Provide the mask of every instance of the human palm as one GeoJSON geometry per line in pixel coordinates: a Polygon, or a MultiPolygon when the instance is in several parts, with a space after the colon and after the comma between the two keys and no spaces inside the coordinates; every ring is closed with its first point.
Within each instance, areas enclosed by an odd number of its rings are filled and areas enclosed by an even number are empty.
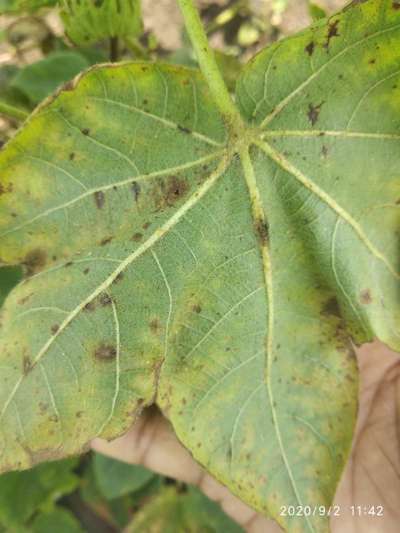
{"type": "MultiPolygon", "coordinates": [[[[400,357],[380,343],[374,342],[357,350],[361,381],[359,412],[352,453],[338,489],[335,501],[335,509],[339,515],[332,518],[332,533],[395,533],[399,532],[400,514],[399,500],[400,492],[400,357]],[[379,506],[383,506],[383,517],[370,515],[360,516],[351,512],[351,505],[368,509],[379,506]]],[[[279,533],[279,527],[244,504],[230,493],[228,489],[217,482],[198,465],[178,441],[170,425],[157,410],[149,408],[126,435],[109,443],[98,438],[91,444],[95,450],[127,462],[140,464],[165,475],[199,486],[208,497],[219,502],[224,510],[250,533],[279,533]]]]}

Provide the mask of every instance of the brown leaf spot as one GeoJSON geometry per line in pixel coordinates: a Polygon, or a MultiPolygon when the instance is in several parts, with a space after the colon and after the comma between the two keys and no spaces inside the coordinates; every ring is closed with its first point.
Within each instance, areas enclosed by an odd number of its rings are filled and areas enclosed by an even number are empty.
{"type": "Polygon", "coordinates": [[[73,152],[72,151],[69,155],[69,160],[73,161],[75,157],[75,153],[73,152]]]}
{"type": "Polygon", "coordinates": [[[197,314],[201,313],[202,309],[200,305],[198,304],[194,304],[192,308],[193,312],[197,313],[197,314]]]}
{"type": "Polygon", "coordinates": [[[139,241],[143,238],[143,234],[137,232],[137,233],[134,234],[131,238],[131,240],[138,242],[139,241]]]}
{"type": "Polygon", "coordinates": [[[146,230],[150,227],[151,223],[149,222],[147,222],[143,224],[142,228],[145,230],[146,230]]]}
{"type": "Polygon", "coordinates": [[[94,353],[95,358],[102,361],[107,361],[115,359],[117,352],[116,347],[112,345],[101,343],[96,349],[94,353]]]}
{"type": "Polygon", "coordinates": [[[141,188],[139,184],[135,181],[133,181],[131,185],[131,190],[133,194],[135,202],[137,202],[139,198],[141,192],[141,188]]]}
{"type": "Polygon", "coordinates": [[[100,296],[100,305],[104,307],[105,307],[112,304],[112,298],[107,294],[105,293],[100,296]]]}
{"type": "Polygon", "coordinates": [[[58,331],[60,326],[57,324],[55,324],[51,326],[51,332],[55,335],[58,331]]]}
{"type": "Polygon", "coordinates": [[[105,200],[105,196],[103,192],[101,191],[97,191],[94,193],[94,197],[97,208],[100,209],[104,206],[105,200]]]}
{"type": "Polygon", "coordinates": [[[81,130],[82,134],[86,136],[90,134],[90,129],[88,128],[84,128],[81,130]]]}
{"type": "Polygon", "coordinates": [[[255,227],[257,235],[261,244],[264,246],[269,243],[269,225],[267,220],[265,219],[260,219],[256,221],[255,227]]]}
{"type": "Polygon", "coordinates": [[[32,275],[38,271],[45,266],[47,257],[46,253],[42,249],[36,248],[27,253],[22,263],[25,265],[27,272],[28,276],[32,275]]]}
{"type": "Polygon", "coordinates": [[[330,42],[333,37],[337,37],[339,36],[338,29],[339,20],[335,20],[335,21],[329,24],[328,29],[327,39],[325,45],[324,43],[324,47],[327,49],[329,48],[330,42]]]}
{"type": "Polygon", "coordinates": [[[341,313],[339,304],[337,299],[334,295],[326,302],[321,311],[321,314],[326,315],[330,315],[335,316],[339,318],[341,318],[341,313]]]}
{"type": "Polygon", "coordinates": [[[4,194],[12,192],[13,188],[13,184],[11,183],[10,183],[7,185],[0,184],[0,196],[4,194]]]}
{"type": "Polygon", "coordinates": [[[151,332],[155,335],[158,335],[160,331],[160,324],[158,319],[156,318],[152,320],[151,321],[149,324],[151,332]]]}
{"type": "Polygon", "coordinates": [[[81,418],[84,413],[83,411],[77,411],[75,414],[76,418],[81,418]]]}
{"type": "Polygon", "coordinates": [[[309,120],[313,126],[315,125],[318,120],[321,108],[324,102],[322,102],[319,104],[314,106],[314,105],[310,103],[308,109],[307,115],[309,120]]]}
{"type": "Polygon", "coordinates": [[[90,268],[86,268],[86,270],[85,268],[83,272],[86,276],[90,271],[90,268]]]}
{"type": "Polygon", "coordinates": [[[372,303],[372,298],[371,293],[369,289],[364,289],[360,294],[360,300],[362,304],[367,305],[372,303]]]}
{"type": "Polygon", "coordinates": [[[111,236],[103,238],[100,242],[100,246],[104,246],[108,244],[113,240],[113,236],[111,236]]]}
{"type": "Polygon", "coordinates": [[[393,1],[392,4],[392,8],[395,10],[400,10],[400,2],[396,1],[393,1]]]}
{"type": "Polygon", "coordinates": [[[94,302],[95,301],[90,301],[83,307],[84,311],[86,311],[91,312],[95,310],[96,306],[94,302]]]}
{"type": "Polygon", "coordinates": [[[186,127],[179,125],[178,126],[177,125],[178,129],[178,130],[186,134],[190,134],[192,133],[190,129],[186,127]]]}
{"type": "Polygon", "coordinates": [[[167,186],[165,193],[165,199],[167,204],[171,206],[175,204],[175,202],[179,200],[188,190],[188,186],[187,182],[175,176],[171,176],[168,181],[167,186]]]}
{"type": "Polygon", "coordinates": [[[33,366],[32,362],[28,356],[24,356],[23,361],[23,374],[26,375],[32,370],[34,366],[33,366]]]}
{"type": "Polygon", "coordinates": [[[31,293],[27,295],[19,300],[18,301],[17,303],[20,305],[24,305],[34,294],[35,293],[31,293]]]}
{"type": "Polygon", "coordinates": [[[116,277],[114,281],[114,283],[119,283],[124,277],[124,273],[122,272],[120,272],[116,277]]]}
{"type": "Polygon", "coordinates": [[[323,145],[321,151],[322,156],[325,158],[328,156],[328,149],[326,145],[323,145]]]}
{"type": "Polygon", "coordinates": [[[307,52],[309,56],[312,56],[315,48],[315,44],[312,40],[305,48],[306,54],[307,52]]]}

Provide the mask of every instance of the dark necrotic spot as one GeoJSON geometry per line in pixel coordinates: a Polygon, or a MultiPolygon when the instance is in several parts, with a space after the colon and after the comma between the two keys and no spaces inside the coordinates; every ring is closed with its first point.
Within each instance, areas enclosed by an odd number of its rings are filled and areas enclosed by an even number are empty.
{"type": "Polygon", "coordinates": [[[86,136],[90,134],[90,130],[89,128],[85,128],[81,130],[82,134],[86,136]]]}
{"type": "Polygon", "coordinates": [[[260,219],[256,221],[255,227],[257,235],[262,245],[266,245],[269,241],[269,225],[267,220],[265,219],[260,219]]]}
{"type": "Polygon", "coordinates": [[[392,8],[395,10],[400,10],[400,2],[396,1],[395,1],[393,2],[392,3],[392,8]]]}
{"type": "Polygon", "coordinates": [[[330,315],[335,316],[339,318],[341,318],[341,313],[339,305],[337,298],[333,296],[325,303],[322,309],[321,313],[324,315],[330,315]]]}
{"type": "Polygon", "coordinates": [[[51,326],[51,331],[54,335],[55,334],[57,333],[59,329],[59,325],[57,324],[55,324],[51,326]]]}
{"type": "Polygon", "coordinates": [[[159,333],[160,329],[160,324],[158,319],[156,318],[152,320],[149,325],[150,327],[151,332],[156,335],[159,333]]]}
{"type": "Polygon", "coordinates": [[[103,238],[100,242],[100,246],[104,246],[108,244],[113,240],[113,236],[111,236],[103,238]]]}
{"type": "Polygon", "coordinates": [[[324,102],[322,102],[319,104],[314,106],[313,104],[309,104],[309,106],[307,114],[308,118],[312,125],[315,125],[318,120],[321,108],[324,102]]]}
{"type": "Polygon", "coordinates": [[[362,291],[360,295],[360,300],[362,304],[367,305],[371,303],[372,303],[372,298],[371,293],[369,289],[366,289],[362,291]]]}
{"type": "Polygon", "coordinates": [[[169,179],[166,187],[165,196],[166,203],[171,206],[177,201],[186,193],[188,189],[188,185],[186,181],[178,178],[177,176],[171,176],[169,179]]]}
{"type": "Polygon", "coordinates": [[[136,233],[132,236],[131,240],[132,240],[137,242],[141,240],[143,236],[144,235],[140,233],[136,233]]]}
{"type": "Polygon", "coordinates": [[[90,311],[88,312],[94,311],[96,307],[94,302],[92,301],[90,302],[89,302],[83,307],[84,311],[90,311]]]}
{"type": "Polygon", "coordinates": [[[131,185],[131,189],[134,197],[135,202],[137,202],[139,198],[141,190],[140,185],[135,181],[133,181],[131,185]]]}
{"type": "Polygon", "coordinates": [[[200,313],[202,309],[200,305],[198,304],[194,304],[196,305],[193,305],[192,309],[195,313],[199,314],[200,313]]]}
{"type": "Polygon", "coordinates": [[[124,277],[124,273],[122,272],[120,272],[116,277],[114,281],[114,283],[118,283],[122,281],[124,277]]]}
{"type": "Polygon", "coordinates": [[[86,276],[90,271],[90,268],[86,268],[86,270],[85,268],[83,272],[86,276]]]}
{"type": "Polygon", "coordinates": [[[0,184],[0,196],[4,194],[12,192],[13,188],[13,185],[14,184],[10,183],[6,185],[0,184]]]}
{"type": "Polygon", "coordinates": [[[76,153],[72,152],[69,154],[69,158],[71,161],[74,160],[75,156],[75,154],[76,153]]]}
{"type": "Polygon", "coordinates": [[[325,44],[324,45],[325,48],[328,49],[330,44],[330,42],[333,37],[337,37],[339,36],[338,29],[339,20],[337,20],[329,24],[328,29],[327,39],[325,44]]]}
{"type": "Polygon", "coordinates": [[[313,53],[315,48],[315,44],[312,40],[305,48],[305,50],[309,56],[312,56],[313,53]]]}
{"type": "Polygon", "coordinates": [[[100,302],[101,306],[105,307],[106,306],[111,305],[112,301],[112,298],[106,293],[105,293],[100,296],[100,302]]]}
{"type": "Polygon", "coordinates": [[[37,272],[44,267],[46,263],[47,255],[43,250],[38,248],[29,251],[22,262],[26,268],[28,276],[32,275],[37,272]]]}
{"type": "Polygon", "coordinates": [[[29,357],[28,356],[24,356],[23,361],[23,374],[26,375],[33,369],[33,366],[31,361],[29,357]]]}
{"type": "Polygon", "coordinates": [[[179,125],[177,126],[179,130],[180,131],[186,134],[190,134],[192,133],[190,129],[186,127],[179,125]]]}
{"type": "Polygon", "coordinates": [[[115,359],[117,352],[116,347],[112,345],[101,343],[96,349],[94,353],[95,358],[102,361],[107,361],[115,359]]]}
{"type": "Polygon", "coordinates": [[[94,197],[97,208],[100,209],[104,206],[105,200],[105,196],[103,192],[101,191],[97,191],[94,193],[94,197]]]}

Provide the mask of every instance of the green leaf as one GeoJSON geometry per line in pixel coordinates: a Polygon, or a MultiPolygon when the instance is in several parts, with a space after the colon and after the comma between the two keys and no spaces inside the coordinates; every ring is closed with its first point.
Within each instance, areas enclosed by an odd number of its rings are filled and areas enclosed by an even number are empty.
{"type": "Polygon", "coordinates": [[[11,84],[12,87],[17,89],[27,97],[32,103],[37,104],[54,91],[61,85],[70,80],[79,73],[90,65],[89,61],[82,55],[76,52],[62,51],[51,53],[41,60],[27,66],[18,71],[11,84]]]}
{"type": "Polygon", "coordinates": [[[17,285],[21,281],[22,277],[22,273],[20,267],[0,267],[0,307],[1,307],[6,297],[13,287],[17,285]]]}
{"type": "Polygon", "coordinates": [[[201,464],[248,504],[279,521],[288,531],[328,531],[327,517],[282,516],[281,505],[330,506],[349,451],[357,409],[358,377],[351,342],[359,343],[378,338],[400,351],[399,260],[399,157],[400,123],[398,49],[400,45],[400,13],[389,0],[358,1],[342,13],[261,52],[248,64],[238,82],[236,100],[248,125],[238,134],[225,127],[200,74],[191,69],[143,63],[93,69],[34,114],[1,154],[0,253],[2,263],[25,265],[26,279],[10,293],[3,308],[0,341],[0,470],[24,468],[43,460],[86,450],[92,437],[114,438],[127,430],[143,407],[156,401],[173,425],[179,438],[201,464]]]}
{"type": "Polygon", "coordinates": [[[139,0],[61,0],[60,4],[62,8],[61,14],[68,37],[75,43],[84,45],[112,37],[129,37],[136,36],[141,33],[142,29],[141,9],[139,0]]]}
{"type": "Polygon", "coordinates": [[[312,2],[309,2],[309,12],[311,17],[313,21],[317,21],[318,20],[326,17],[327,15],[326,11],[322,8],[316,4],[312,2]]]}
{"type": "Polygon", "coordinates": [[[52,504],[62,496],[71,492],[78,486],[79,478],[71,471],[76,465],[76,460],[65,460],[60,462],[41,465],[31,470],[23,472],[12,472],[0,476],[0,525],[11,529],[26,524],[37,510],[52,510],[52,504]]]}
{"type": "Polygon", "coordinates": [[[55,530],[58,533],[83,533],[84,531],[75,517],[71,512],[66,509],[57,506],[50,512],[39,514],[35,519],[30,529],[34,533],[54,533],[55,530]]]}
{"type": "Polygon", "coordinates": [[[218,504],[209,500],[197,489],[190,487],[187,493],[180,493],[173,487],[165,487],[154,497],[137,513],[130,526],[126,528],[126,533],[173,533],[177,532],[194,533],[218,533],[223,531],[227,533],[239,533],[244,530],[224,514],[218,504]]]}
{"type": "Polygon", "coordinates": [[[28,11],[32,12],[42,7],[51,7],[57,4],[57,0],[0,0],[0,14],[11,13],[17,13],[23,11],[28,11]]]}
{"type": "Polygon", "coordinates": [[[143,467],[136,465],[130,465],[105,456],[97,453],[94,457],[94,467],[97,483],[104,497],[111,500],[140,489],[155,477],[154,473],[143,467]]]}

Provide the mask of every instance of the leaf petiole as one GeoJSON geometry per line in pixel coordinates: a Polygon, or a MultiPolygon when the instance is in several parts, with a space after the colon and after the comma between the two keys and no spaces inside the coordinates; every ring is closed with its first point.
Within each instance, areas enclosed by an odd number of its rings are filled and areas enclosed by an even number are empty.
{"type": "Polygon", "coordinates": [[[19,121],[24,121],[29,115],[29,113],[21,109],[1,101],[0,102],[0,115],[3,115],[9,118],[19,121]]]}
{"type": "Polygon", "coordinates": [[[216,62],[214,54],[208,42],[206,34],[197,9],[194,5],[193,0],[177,0],[183,16],[186,28],[197,56],[198,61],[202,72],[208,84],[211,93],[215,102],[228,125],[238,131],[243,125],[241,117],[229,93],[216,62]]]}

